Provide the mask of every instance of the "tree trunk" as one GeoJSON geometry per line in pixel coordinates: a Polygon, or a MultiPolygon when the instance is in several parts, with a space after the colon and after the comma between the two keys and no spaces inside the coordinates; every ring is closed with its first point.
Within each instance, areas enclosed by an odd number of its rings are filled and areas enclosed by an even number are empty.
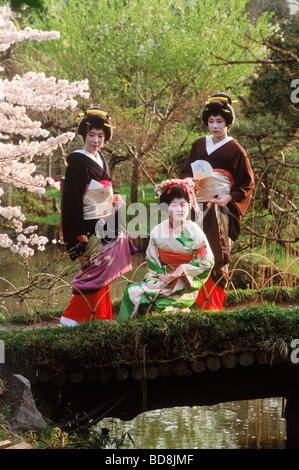
{"type": "Polygon", "coordinates": [[[133,166],[131,182],[131,203],[139,202],[138,201],[138,185],[139,169],[139,165],[136,159],[134,159],[133,162],[133,166]]]}

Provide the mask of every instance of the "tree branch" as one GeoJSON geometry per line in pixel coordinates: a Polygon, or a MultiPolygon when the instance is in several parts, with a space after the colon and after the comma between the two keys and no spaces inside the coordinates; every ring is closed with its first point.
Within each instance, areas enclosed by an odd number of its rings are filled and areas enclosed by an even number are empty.
{"type": "Polygon", "coordinates": [[[299,63],[299,57],[291,51],[283,49],[273,45],[266,40],[263,35],[262,31],[260,31],[262,42],[259,41],[251,37],[249,33],[245,33],[245,35],[248,39],[248,40],[264,46],[273,51],[285,56],[290,56],[286,59],[277,59],[267,60],[256,57],[250,48],[248,42],[246,46],[238,43],[234,40],[233,41],[237,46],[249,52],[249,54],[256,60],[241,60],[235,61],[227,59],[217,55],[213,52],[210,52],[211,55],[218,59],[222,61],[222,63],[215,63],[210,65],[217,66],[221,65],[240,64],[268,64],[290,63],[295,62],[299,63]]]}
{"type": "Polygon", "coordinates": [[[242,226],[248,231],[252,234],[260,238],[266,239],[268,240],[275,241],[279,243],[287,243],[289,244],[296,243],[299,241],[299,237],[297,237],[293,239],[284,239],[273,236],[268,236],[257,232],[251,228],[243,222],[241,222],[242,226]]]}
{"type": "Polygon", "coordinates": [[[155,186],[155,182],[154,182],[146,168],[141,159],[137,156],[136,152],[129,144],[125,144],[128,150],[130,155],[137,161],[143,172],[153,186],[155,186]]]}
{"type": "Polygon", "coordinates": [[[9,48],[5,53],[0,55],[0,62],[7,60],[9,57],[10,59],[11,53],[11,49],[9,48]]]}
{"type": "MultiPolygon", "coordinates": [[[[283,55],[289,55],[295,62],[299,63],[299,57],[291,51],[289,50],[285,50],[273,45],[267,41],[265,39],[263,35],[262,31],[260,31],[261,36],[263,40],[263,42],[262,44],[266,46],[268,48],[283,55]]],[[[254,40],[247,32],[246,35],[249,39],[258,43],[258,41],[254,40]]]]}

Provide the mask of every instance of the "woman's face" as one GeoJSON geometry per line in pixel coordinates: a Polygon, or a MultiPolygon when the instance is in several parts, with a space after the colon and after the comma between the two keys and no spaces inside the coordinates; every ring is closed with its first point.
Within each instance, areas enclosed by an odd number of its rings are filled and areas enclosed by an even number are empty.
{"type": "Polygon", "coordinates": [[[214,141],[220,141],[227,137],[228,127],[225,121],[221,115],[216,115],[218,116],[210,116],[208,119],[208,127],[212,135],[213,135],[214,141]]]}
{"type": "Polygon", "coordinates": [[[103,147],[105,139],[105,134],[103,129],[99,129],[93,128],[87,132],[85,139],[84,150],[88,151],[90,153],[95,155],[97,151],[98,150],[99,150],[103,147]]]}
{"type": "Polygon", "coordinates": [[[189,205],[187,201],[183,198],[174,198],[168,206],[168,210],[169,216],[172,221],[179,222],[183,222],[187,219],[189,212],[189,205]]]}

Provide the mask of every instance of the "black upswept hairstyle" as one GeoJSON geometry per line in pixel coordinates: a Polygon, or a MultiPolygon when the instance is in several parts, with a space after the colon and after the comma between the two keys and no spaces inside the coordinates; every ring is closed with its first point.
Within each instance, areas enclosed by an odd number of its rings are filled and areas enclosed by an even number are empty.
{"type": "Polygon", "coordinates": [[[92,107],[87,109],[85,116],[80,120],[77,131],[78,135],[81,135],[85,141],[86,136],[87,132],[93,128],[98,129],[103,129],[105,134],[105,141],[111,140],[113,133],[113,129],[111,121],[108,114],[100,107],[92,107]]]}
{"type": "Polygon", "coordinates": [[[189,195],[185,188],[183,186],[179,185],[172,185],[174,186],[170,186],[166,187],[160,196],[160,204],[165,203],[168,205],[171,203],[174,198],[184,198],[189,204],[189,195]]]}
{"type": "Polygon", "coordinates": [[[225,93],[221,92],[219,93],[215,93],[208,101],[204,107],[202,111],[202,119],[205,125],[208,126],[208,120],[210,116],[214,116],[221,115],[225,121],[227,126],[231,125],[235,120],[235,115],[234,111],[232,107],[232,101],[229,95],[225,93]]]}

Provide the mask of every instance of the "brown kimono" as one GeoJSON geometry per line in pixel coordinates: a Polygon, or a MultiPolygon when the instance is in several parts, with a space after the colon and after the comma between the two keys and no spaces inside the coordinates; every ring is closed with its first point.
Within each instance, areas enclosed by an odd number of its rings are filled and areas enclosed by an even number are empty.
{"type": "MultiPolygon", "coordinates": [[[[200,160],[207,161],[212,167],[214,171],[219,171],[227,175],[231,182],[230,194],[233,200],[226,206],[229,212],[229,223],[227,236],[233,241],[236,241],[240,233],[240,223],[249,206],[254,185],[254,177],[247,154],[235,139],[228,138],[218,144],[214,145],[210,136],[197,139],[193,144],[188,158],[180,174],[180,178],[193,177],[191,163],[200,160]]],[[[229,251],[226,246],[226,241],[223,237],[217,221],[215,205],[213,203],[204,215],[203,228],[214,255],[215,261],[214,271],[211,275],[212,279],[216,282],[224,275],[222,268],[230,262],[229,251]]],[[[225,286],[225,278],[223,278],[219,284],[223,289],[225,286]]]]}

